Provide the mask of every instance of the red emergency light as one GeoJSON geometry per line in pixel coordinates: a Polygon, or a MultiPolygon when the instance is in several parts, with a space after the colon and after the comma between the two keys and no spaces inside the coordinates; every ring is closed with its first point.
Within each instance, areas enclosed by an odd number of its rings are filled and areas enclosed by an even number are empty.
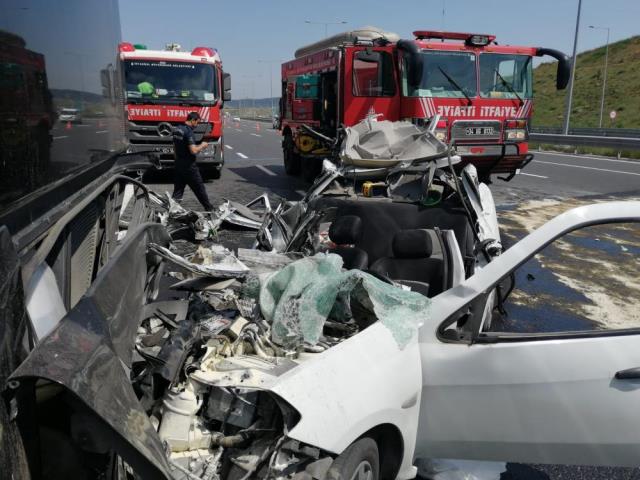
{"type": "Polygon", "coordinates": [[[135,51],[135,46],[134,48],[133,44],[127,42],[123,42],[118,45],[119,52],[131,52],[135,51]]]}
{"type": "Polygon", "coordinates": [[[191,55],[198,56],[202,56],[211,57],[215,56],[214,49],[207,47],[196,47],[192,50],[191,55]]]}
{"type": "Polygon", "coordinates": [[[474,46],[485,46],[494,41],[496,37],[495,35],[479,34],[456,32],[432,31],[421,31],[414,31],[413,33],[416,39],[420,40],[427,39],[436,39],[461,40],[465,42],[466,44],[474,46]]]}

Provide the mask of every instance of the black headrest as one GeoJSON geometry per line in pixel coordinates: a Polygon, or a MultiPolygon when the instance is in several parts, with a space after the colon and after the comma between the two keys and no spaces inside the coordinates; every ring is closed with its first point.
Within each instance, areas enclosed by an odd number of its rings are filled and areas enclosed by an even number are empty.
{"type": "Polygon", "coordinates": [[[430,236],[427,230],[415,229],[409,230],[402,230],[396,233],[393,239],[392,247],[395,258],[427,258],[431,256],[432,250],[432,244],[430,236]]]}
{"type": "Polygon", "coordinates": [[[355,244],[360,240],[362,232],[362,221],[359,216],[351,215],[345,215],[334,220],[329,229],[329,236],[330,240],[339,245],[350,244],[355,244]]]}

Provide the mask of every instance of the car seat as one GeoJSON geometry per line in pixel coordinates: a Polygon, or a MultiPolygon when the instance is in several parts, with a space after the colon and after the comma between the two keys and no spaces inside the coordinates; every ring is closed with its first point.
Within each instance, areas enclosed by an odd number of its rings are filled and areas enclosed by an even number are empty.
{"type": "Polygon", "coordinates": [[[370,269],[393,280],[410,287],[414,290],[427,296],[432,297],[442,292],[444,261],[439,258],[432,258],[433,245],[428,231],[423,229],[412,229],[398,231],[393,238],[392,246],[393,256],[380,258],[371,265],[370,269]]]}
{"type": "Polygon", "coordinates": [[[340,216],[332,222],[329,231],[329,239],[338,246],[329,252],[336,253],[342,257],[344,264],[344,268],[349,270],[354,269],[365,270],[368,266],[368,254],[362,249],[353,245],[360,241],[362,234],[362,221],[360,217],[353,215],[340,216]]]}

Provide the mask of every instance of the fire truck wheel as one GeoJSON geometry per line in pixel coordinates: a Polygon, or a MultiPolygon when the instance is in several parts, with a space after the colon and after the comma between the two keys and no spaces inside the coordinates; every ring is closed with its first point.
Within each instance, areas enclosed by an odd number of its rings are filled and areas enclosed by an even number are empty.
{"type": "Polygon", "coordinates": [[[211,179],[215,180],[220,179],[222,171],[222,166],[216,167],[218,166],[214,166],[210,167],[202,168],[201,172],[202,174],[203,180],[206,181],[211,179]]]}
{"type": "Polygon", "coordinates": [[[283,154],[284,168],[286,173],[293,176],[299,174],[301,165],[300,157],[295,153],[293,140],[291,135],[287,134],[283,140],[283,154]]]}
{"type": "Polygon", "coordinates": [[[305,158],[302,162],[302,176],[305,181],[309,183],[313,183],[316,177],[321,173],[322,167],[322,163],[320,159],[312,158],[305,158]]]}

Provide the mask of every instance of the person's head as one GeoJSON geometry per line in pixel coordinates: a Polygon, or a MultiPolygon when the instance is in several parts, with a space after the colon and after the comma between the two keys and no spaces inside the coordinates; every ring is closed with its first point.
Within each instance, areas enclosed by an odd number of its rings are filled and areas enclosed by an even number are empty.
{"type": "Polygon", "coordinates": [[[189,112],[186,119],[185,123],[193,128],[195,128],[198,124],[200,120],[200,116],[199,113],[194,111],[195,112],[189,112]]]}

